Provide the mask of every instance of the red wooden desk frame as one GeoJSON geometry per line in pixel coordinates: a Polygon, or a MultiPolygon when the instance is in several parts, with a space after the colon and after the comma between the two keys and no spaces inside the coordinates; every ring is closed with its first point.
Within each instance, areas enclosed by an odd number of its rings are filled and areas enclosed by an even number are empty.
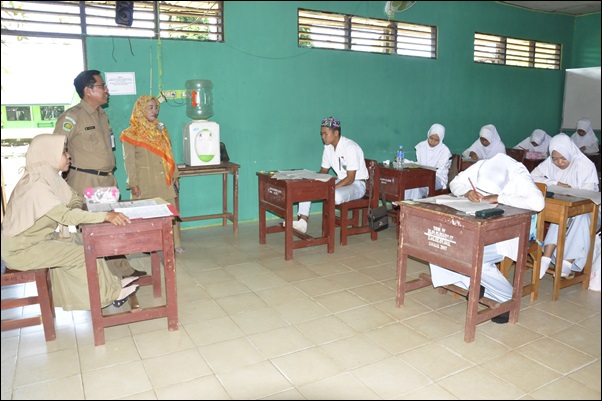
{"type": "MultiPolygon", "coordinates": [[[[188,221],[203,220],[222,218],[224,227],[227,223],[227,219],[233,223],[233,230],[235,234],[238,233],[238,172],[240,165],[229,162],[225,162],[217,165],[201,166],[192,166],[178,167],[180,174],[180,178],[195,176],[222,174],[222,213],[206,215],[201,215],[185,217],[180,216],[177,222],[177,229],[180,234],[180,223],[188,221]],[[228,174],[233,175],[233,212],[228,211],[227,189],[228,185],[228,174]]],[[[176,199],[176,205],[181,214],[179,203],[179,195],[176,199]]]]}
{"type": "Polygon", "coordinates": [[[328,253],[334,253],[335,229],[335,178],[325,182],[317,180],[280,180],[272,178],[268,173],[257,172],[259,189],[259,244],[266,244],[266,233],[285,232],[285,260],[291,260],[293,256],[293,249],[326,244],[328,253]],[[293,213],[293,204],[304,201],[319,201],[323,201],[322,237],[312,237],[294,230],[293,225],[294,218],[293,213]],[[281,225],[266,227],[266,210],[283,218],[285,222],[285,228],[281,225]],[[302,240],[293,241],[293,235],[302,240]]]}
{"type": "Polygon", "coordinates": [[[513,285],[513,296],[511,300],[500,304],[497,308],[478,310],[479,300],[479,291],[469,291],[464,340],[468,343],[474,340],[476,332],[476,325],[502,313],[510,311],[510,323],[517,323],[523,288],[523,277],[525,268],[532,211],[498,205],[505,210],[504,215],[483,219],[468,215],[444,205],[427,203],[409,202],[401,202],[400,207],[400,230],[397,269],[397,288],[396,307],[404,305],[405,292],[431,285],[430,276],[424,275],[417,279],[406,282],[407,266],[407,257],[411,256],[452,270],[470,277],[470,288],[480,288],[484,246],[512,238],[519,237],[519,246],[513,285]]]}
{"type": "Polygon", "coordinates": [[[174,331],[178,329],[178,315],[176,281],[172,221],[173,216],[148,219],[134,219],[127,227],[119,227],[110,223],[88,224],[81,225],[85,255],[94,339],[95,346],[105,344],[104,328],[111,326],[136,322],[144,320],[167,317],[169,330],[174,331]],[[151,276],[142,277],[136,282],[139,286],[153,284],[153,294],[155,298],[161,297],[161,264],[157,251],[163,251],[163,262],[165,277],[165,293],[166,301],[164,305],[149,308],[133,309],[129,312],[108,315],[104,316],[101,309],[96,258],[108,256],[123,255],[142,252],[151,252],[151,260],[152,272],[151,276]]]}
{"type": "MultiPolygon", "coordinates": [[[[564,248],[566,237],[567,223],[569,218],[582,214],[591,213],[590,230],[590,247],[586,263],[581,273],[577,273],[572,279],[568,279],[561,278],[560,268],[556,269],[556,274],[554,278],[554,282],[552,300],[558,300],[560,289],[582,282],[582,288],[587,289],[589,285],[595,239],[598,210],[598,206],[591,199],[580,198],[566,195],[556,194],[551,198],[546,198],[546,203],[542,215],[543,220],[549,222],[559,224],[559,237],[557,242],[556,255],[556,260],[564,260],[564,248]]],[[[535,291],[538,292],[539,286],[539,280],[537,280],[535,291]]]]}
{"type": "MultiPolygon", "coordinates": [[[[435,189],[436,171],[422,168],[411,168],[397,169],[387,165],[380,164],[380,196],[389,202],[393,202],[405,200],[405,191],[408,189],[428,187],[429,196],[433,196],[435,189]]],[[[395,223],[399,221],[399,211],[397,207],[392,207],[389,213],[395,223]]],[[[399,237],[399,232],[400,226],[396,224],[397,236],[399,237]]]]}

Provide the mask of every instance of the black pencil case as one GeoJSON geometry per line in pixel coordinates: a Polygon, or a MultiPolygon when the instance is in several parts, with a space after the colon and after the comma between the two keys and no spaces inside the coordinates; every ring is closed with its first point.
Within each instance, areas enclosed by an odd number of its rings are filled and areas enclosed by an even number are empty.
{"type": "Polygon", "coordinates": [[[474,212],[476,217],[486,218],[500,215],[504,214],[504,210],[499,208],[489,208],[491,209],[485,209],[474,212]]]}

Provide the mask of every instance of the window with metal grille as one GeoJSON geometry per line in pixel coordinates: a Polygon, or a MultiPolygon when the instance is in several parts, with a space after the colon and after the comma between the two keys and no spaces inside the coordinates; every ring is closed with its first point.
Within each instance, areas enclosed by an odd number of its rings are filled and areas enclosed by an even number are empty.
{"type": "Polygon", "coordinates": [[[401,22],[368,18],[344,14],[328,13],[303,9],[298,9],[298,47],[333,49],[401,55],[436,59],[437,55],[437,28],[433,26],[410,24],[401,22]]]}
{"type": "Polygon", "coordinates": [[[556,70],[560,69],[561,55],[561,45],[541,42],[525,39],[512,38],[480,33],[475,33],[474,40],[474,62],[517,66],[521,67],[547,69],[552,69],[556,70]]]}
{"type": "Polygon", "coordinates": [[[133,1],[133,22],[131,27],[119,25],[115,22],[116,1],[1,1],[2,33],[28,35],[33,33],[42,34],[84,36],[109,36],[163,38],[223,42],[223,1],[133,1]]]}

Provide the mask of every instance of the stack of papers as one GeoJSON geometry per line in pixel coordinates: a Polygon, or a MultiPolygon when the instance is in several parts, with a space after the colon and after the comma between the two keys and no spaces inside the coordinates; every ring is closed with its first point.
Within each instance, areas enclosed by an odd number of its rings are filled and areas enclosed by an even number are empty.
{"type": "Polygon", "coordinates": [[[306,179],[317,180],[321,181],[326,182],[333,178],[333,176],[328,174],[323,174],[308,170],[304,169],[299,170],[282,170],[275,173],[272,178],[288,180],[297,180],[306,179]]]}

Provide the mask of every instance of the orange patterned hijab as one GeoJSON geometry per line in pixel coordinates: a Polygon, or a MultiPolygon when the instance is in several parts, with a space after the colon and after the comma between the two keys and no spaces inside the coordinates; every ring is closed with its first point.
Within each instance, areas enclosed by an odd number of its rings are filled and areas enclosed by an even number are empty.
{"type": "Polygon", "coordinates": [[[137,99],[130,120],[130,127],[124,130],[121,135],[120,141],[129,143],[133,145],[142,147],[154,153],[162,158],[163,164],[166,174],[167,185],[172,185],[173,181],[173,174],[175,170],[175,164],[170,137],[167,129],[161,121],[157,119],[151,122],[146,119],[146,108],[150,100],[154,99],[159,108],[159,101],[153,96],[144,95],[137,99]]]}

